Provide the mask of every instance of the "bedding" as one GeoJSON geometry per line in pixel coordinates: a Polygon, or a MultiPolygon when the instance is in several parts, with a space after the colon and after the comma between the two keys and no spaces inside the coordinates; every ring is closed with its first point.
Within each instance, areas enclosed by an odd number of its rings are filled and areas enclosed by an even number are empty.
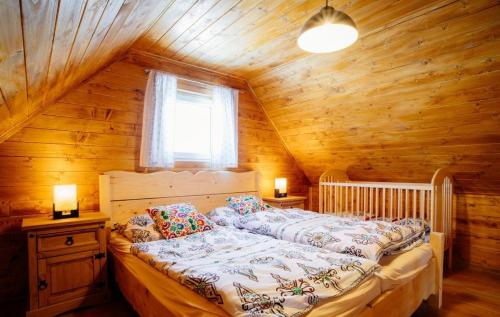
{"type": "Polygon", "coordinates": [[[239,228],[240,225],[238,223],[241,217],[241,215],[233,209],[229,207],[217,207],[210,212],[207,216],[212,221],[216,224],[222,226],[228,226],[232,227],[239,228]]]}
{"type": "Polygon", "coordinates": [[[145,214],[134,216],[129,219],[126,224],[122,224],[116,223],[114,226],[115,230],[124,236],[129,240],[135,243],[138,242],[144,242],[155,241],[163,238],[163,237],[153,219],[146,213],[145,214]]]}
{"type": "MultiPolygon", "coordinates": [[[[407,282],[412,279],[428,266],[432,257],[432,247],[428,244],[423,244],[403,254],[392,255],[383,257],[379,262],[380,269],[375,272],[375,276],[380,280],[381,292],[384,292],[395,288],[407,282]]],[[[110,245],[115,251],[123,253],[130,253],[132,243],[120,234],[112,233],[110,239],[110,245]]]]}
{"type": "MultiPolygon", "coordinates": [[[[151,310],[158,316],[230,316],[220,306],[212,303],[159,271],[130,252],[131,242],[117,232],[111,232],[110,241],[108,246],[115,270],[115,277],[120,288],[126,297],[131,296],[130,302],[139,314],[147,316],[151,310]],[[146,314],[142,309],[148,306],[146,314]],[[138,294],[145,294],[149,295],[143,297],[138,294]],[[133,293],[127,294],[127,290],[133,293]],[[136,303],[139,299],[140,303],[136,303]]],[[[351,291],[339,297],[321,301],[306,315],[317,317],[325,316],[348,317],[356,316],[374,299],[381,293],[380,288],[381,280],[375,277],[371,277],[351,291]]]]}
{"type": "Polygon", "coordinates": [[[132,244],[131,251],[135,255],[161,272],[221,307],[231,316],[243,316],[273,314],[277,316],[298,316],[307,312],[320,302],[340,296],[355,288],[369,278],[378,268],[378,264],[369,260],[332,252],[305,245],[296,244],[226,227],[214,226],[213,230],[193,234],[179,238],[132,244]]]}
{"type": "Polygon", "coordinates": [[[280,240],[284,240],[326,249],[332,251],[377,261],[384,255],[398,254],[409,250],[423,243],[425,232],[424,228],[417,224],[401,224],[377,220],[364,221],[353,217],[341,217],[296,209],[280,209],[274,208],[263,211],[242,216],[234,215],[228,216],[229,212],[222,212],[215,210],[208,214],[209,218],[215,217],[218,223],[233,226],[239,229],[244,229],[252,233],[270,236],[280,240]]]}

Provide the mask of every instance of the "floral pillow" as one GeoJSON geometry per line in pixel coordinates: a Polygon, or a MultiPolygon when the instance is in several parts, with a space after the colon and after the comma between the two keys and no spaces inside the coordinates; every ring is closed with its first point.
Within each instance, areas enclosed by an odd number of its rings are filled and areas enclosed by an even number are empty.
{"type": "Polygon", "coordinates": [[[181,203],[177,204],[162,206],[157,206],[146,210],[157,225],[159,230],[166,239],[170,239],[213,229],[213,223],[200,213],[196,209],[191,203],[181,203]]]}
{"type": "Polygon", "coordinates": [[[264,211],[272,208],[270,205],[266,204],[260,199],[253,195],[244,195],[240,196],[232,196],[227,198],[228,206],[238,212],[239,214],[244,215],[260,211],[264,211]]]}
{"type": "Polygon", "coordinates": [[[115,224],[116,231],[124,236],[129,240],[134,243],[155,241],[157,240],[164,239],[162,235],[157,226],[151,217],[147,214],[142,214],[130,218],[127,223],[123,224],[115,224]]]}

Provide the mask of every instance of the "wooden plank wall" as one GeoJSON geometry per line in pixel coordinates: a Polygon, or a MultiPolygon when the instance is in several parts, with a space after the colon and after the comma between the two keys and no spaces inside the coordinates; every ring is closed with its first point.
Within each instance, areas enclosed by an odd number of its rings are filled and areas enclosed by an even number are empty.
{"type": "MultiPolygon", "coordinates": [[[[437,168],[449,166],[457,179],[459,221],[472,221],[475,209],[480,214],[485,207],[469,206],[466,214],[463,201],[470,199],[470,194],[481,195],[483,201],[495,202],[500,194],[500,144],[499,101],[500,64],[499,60],[500,0],[439,0],[405,1],[342,0],[330,1],[330,5],[349,14],[357,24],[360,37],[351,47],[331,54],[310,54],[301,50],[295,43],[303,23],[325,4],[320,0],[278,0],[252,1],[242,0],[230,5],[214,1],[192,6],[193,1],[177,2],[134,44],[133,48],[245,77],[251,85],[290,151],[312,183],[316,183],[320,174],[329,168],[346,169],[352,178],[358,180],[428,182],[437,168]]],[[[500,238],[499,230],[482,223],[474,227],[489,233],[475,240],[468,240],[463,230],[458,232],[463,242],[470,241],[469,249],[479,258],[483,249],[474,247],[475,241],[482,245],[500,238]]],[[[499,206],[489,205],[489,217],[497,216],[499,206]]],[[[492,268],[486,262],[484,268],[492,268]]]]}
{"type": "MultiPolygon", "coordinates": [[[[390,3],[383,1],[366,3],[356,2],[346,10],[360,26],[360,39],[350,47],[334,54],[311,54],[293,59],[248,78],[251,85],[292,154],[311,182],[315,185],[321,173],[330,168],[345,169],[352,180],[411,182],[429,182],[435,170],[447,166],[454,175],[457,195],[457,254],[466,262],[485,269],[500,271],[500,254],[498,246],[500,239],[500,229],[498,225],[500,193],[500,65],[499,60],[500,2],[496,0],[478,0],[474,1],[409,1],[393,3],[392,7],[363,18],[356,9],[390,3]],[[387,22],[382,28],[366,29],[368,21],[385,15],[398,16],[398,23],[387,22]],[[420,9],[396,12],[403,6],[423,5],[420,9]]],[[[313,196],[313,202],[317,203],[317,196],[313,196]]]]}
{"type": "Polygon", "coordinates": [[[499,254],[500,248],[500,196],[473,194],[466,193],[457,195],[457,205],[456,226],[457,238],[455,242],[455,253],[463,260],[465,265],[471,265],[477,268],[481,268],[499,273],[500,271],[500,258],[499,254]]]}
{"type": "Polygon", "coordinates": [[[81,211],[98,209],[98,173],[110,170],[140,170],[138,162],[144,90],[147,79],[144,68],[151,67],[240,89],[239,118],[239,170],[255,170],[261,173],[263,189],[266,194],[272,194],[274,177],[283,176],[289,179],[291,192],[307,193],[308,181],[283,146],[263,111],[248,90],[244,80],[176,63],[149,55],[136,53],[127,60],[117,61],[74,89],[33,119],[27,126],[0,145],[0,251],[2,255],[0,263],[0,283],[10,287],[0,289],[0,301],[12,298],[12,294],[21,294],[26,270],[23,260],[25,256],[24,237],[19,234],[19,224],[22,217],[50,213],[52,206],[52,189],[54,184],[67,183],[77,183],[81,211]],[[20,283],[7,283],[17,279],[20,283]]]}

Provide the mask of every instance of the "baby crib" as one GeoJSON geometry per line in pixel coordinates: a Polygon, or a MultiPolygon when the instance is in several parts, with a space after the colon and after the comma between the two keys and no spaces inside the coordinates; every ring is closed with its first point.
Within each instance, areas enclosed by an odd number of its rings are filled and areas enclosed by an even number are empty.
{"type": "Polygon", "coordinates": [[[319,212],[324,213],[331,213],[339,215],[348,215],[361,216],[365,219],[384,218],[395,220],[413,219],[413,221],[423,220],[430,226],[431,231],[444,233],[445,239],[445,248],[448,252],[448,268],[452,265],[453,219],[454,208],[453,199],[453,178],[446,168],[441,168],[436,171],[430,183],[365,182],[349,180],[345,171],[335,170],[329,170],[322,174],[319,181],[319,212]]]}

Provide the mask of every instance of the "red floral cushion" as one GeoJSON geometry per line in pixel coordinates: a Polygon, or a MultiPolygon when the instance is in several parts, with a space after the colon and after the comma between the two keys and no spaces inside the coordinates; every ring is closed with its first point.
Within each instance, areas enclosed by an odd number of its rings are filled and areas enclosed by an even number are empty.
{"type": "Polygon", "coordinates": [[[182,203],[163,206],[157,206],[146,210],[157,225],[159,230],[166,239],[170,239],[204,231],[211,230],[213,227],[213,223],[204,216],[203,214],[199,213],[193,205],[189,203],[182,203]]]}

